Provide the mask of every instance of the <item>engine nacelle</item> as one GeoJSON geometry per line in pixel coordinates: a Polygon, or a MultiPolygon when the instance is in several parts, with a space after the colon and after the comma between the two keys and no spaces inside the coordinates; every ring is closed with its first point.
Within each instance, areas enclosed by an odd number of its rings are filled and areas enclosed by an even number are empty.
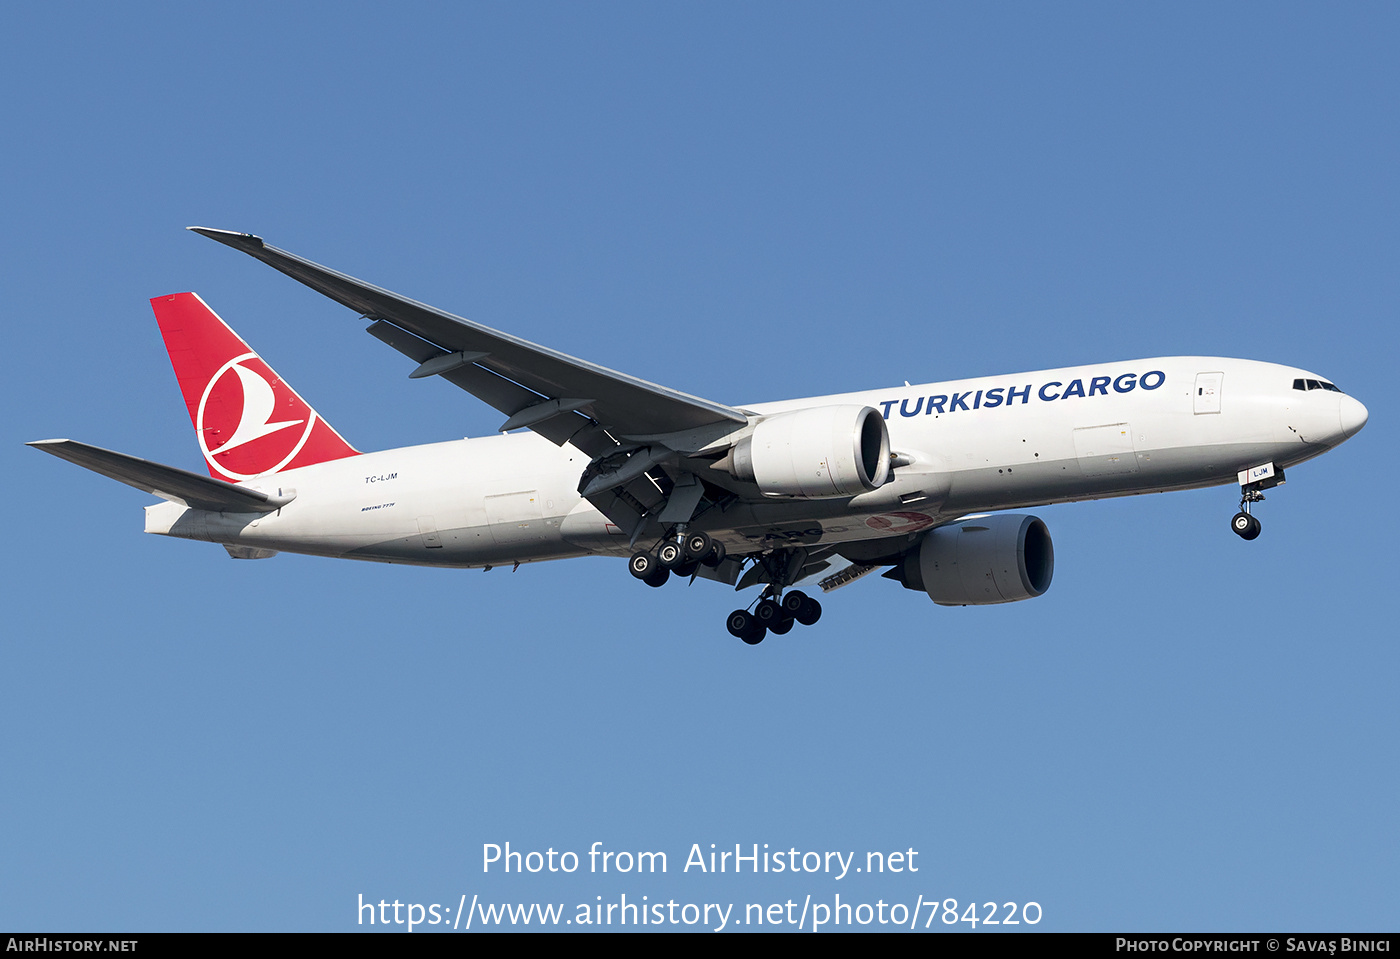
{"type": "Polygon", "coordinates": [[[1054,567],[1053,546],[1046,524],[1035,515],[1003,514],[966,520],[936,528],[925,534],[917,551],[909,553],[900,571],[900,579],[907,588],[924,590],[937,604],[949,606],[1001,604],[1041,596],[1050,586],[1054,567]]]}
{"type": "Polygon", "coordinates": [[[752,434],[739,442],[733,449],[730,471],[736,478],[757,484],[764,494],[814,499],[852,496],[878,489],[890,476],[890,443],[885,421],[877,409],[857,406],[833,406],[806,409],[772,415],[759,423],[752,434]]]}

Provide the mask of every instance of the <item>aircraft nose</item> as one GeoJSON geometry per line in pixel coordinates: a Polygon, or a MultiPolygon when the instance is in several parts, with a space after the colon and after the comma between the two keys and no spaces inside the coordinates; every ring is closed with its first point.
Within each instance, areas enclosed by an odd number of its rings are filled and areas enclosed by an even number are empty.
{"type": "Polygon", "coordinates": [[[1340,400],[1340,426],[1345,437],[1349,438],[1354,435],[1367,423],[1369,414],[1365,406],[1349,395],[1341,395],[1340,400]]]}

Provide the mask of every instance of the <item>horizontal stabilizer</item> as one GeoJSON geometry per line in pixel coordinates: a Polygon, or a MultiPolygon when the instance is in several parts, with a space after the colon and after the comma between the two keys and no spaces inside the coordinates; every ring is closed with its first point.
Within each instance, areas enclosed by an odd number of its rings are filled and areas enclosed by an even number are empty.
{"type": "Polygon", "coordinates": [[[272,512],[291,501],[296,494],[274,495],[196,473],[66,439],[49,439],[27,444],[90,470],[170,501],[200,510],[239,512],[272,512]]]}

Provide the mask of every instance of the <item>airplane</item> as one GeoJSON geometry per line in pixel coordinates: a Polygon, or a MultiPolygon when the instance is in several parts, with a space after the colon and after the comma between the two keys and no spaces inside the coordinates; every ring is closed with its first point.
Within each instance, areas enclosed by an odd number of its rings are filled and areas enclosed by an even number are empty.
{"type": "Polygon", "coordinates": [[[991,605],[1043,596],[1053,577],[1055,550],[1046,524],[1035,515],[1002,512],[1059,503],[1238,483],[1242,496],[1230,528],[1247,541],[1261,533],[1253,507],[1295,467],[1356,435],[1369,419],[1365,406],[1316,373],[1260,361],[1194,356],[1152,358],[740,406],[695,397],[575,358],[420,303],[280,250],[249,234],[190,226],[192,231],[244,252],[361,314],[370,334],[414,362],[411,378],[442,377],[506,415],[497,435],[368,453],[353,448],[193,292],[151,300],[209,476],[63,438],[28,444],[161,498],[146,509],[146,532],[222,544],[233,559],[262,559],[281,551],[390,563],[476,568],[594,555],[625,557],[631,575],[655,588],[675,577],[761,588],[754,601],[728,615],[727,631],[750,645],[820,619],[821,602],[794,587],[817,577],[823,596],[875,570],[941,605],[991,605]]]}

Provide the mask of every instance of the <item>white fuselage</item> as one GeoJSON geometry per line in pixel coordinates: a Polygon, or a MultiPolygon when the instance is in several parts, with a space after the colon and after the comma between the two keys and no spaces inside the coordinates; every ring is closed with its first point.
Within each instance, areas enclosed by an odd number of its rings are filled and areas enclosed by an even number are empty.
{"type": "MultiPolygon", "coordinates": [[[[1366,420],[1365,407],[1340,391],[1292,388],[1296,379],[1319,381],[1317,374],[1269,363],[1211,357],[1170,357],[964,380],[758,405],[745,408],[760,415],[831,405],[866,405],[884,413],[893,452],[906,461],[883,487],[855,497],[817,500],[775,498],[708,511],[694,522],[736,553],[795,543],[807,545],[904,536],[968,513],[1234,483],[1238,471],[1269,462],[1285,469],[1326,451],[1355,433],[1366,420]]],[[[211,513],[164,502],[147,508],[147,531],[239,546],[388,562],[466,567],[594,554],[628,555],[629,539],[576,491],[589,458],[571,446],[558,447],[526,431],[366,454],[268,476],[247,485],[297,494],[294,500],[273,514],[211,513]]]]}

